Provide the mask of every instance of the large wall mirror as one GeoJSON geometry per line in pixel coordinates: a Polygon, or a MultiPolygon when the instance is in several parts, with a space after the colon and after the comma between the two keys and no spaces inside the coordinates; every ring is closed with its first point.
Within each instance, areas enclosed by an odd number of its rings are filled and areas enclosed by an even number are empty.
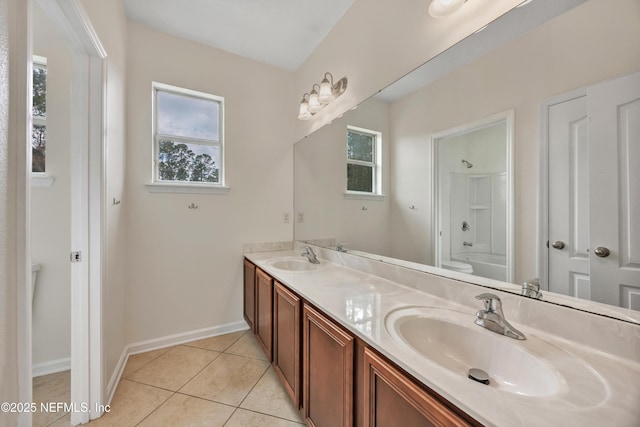
{"type": "Polygon", "coordinates": [[[414,267],[435,266],[438,272],[481,285],[522,293],[521,284],[536,278],[541,281],[542,300],[640,323],[640,179],[637,172],[640,159],[640,4],[637,0],[536,0],[512,11],[388,87],[295,145],[295,239],[350,253],[414,267]]]}

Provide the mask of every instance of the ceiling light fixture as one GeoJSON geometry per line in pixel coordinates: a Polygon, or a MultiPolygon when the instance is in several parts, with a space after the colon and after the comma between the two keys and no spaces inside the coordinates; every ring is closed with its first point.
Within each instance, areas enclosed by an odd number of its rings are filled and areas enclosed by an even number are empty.
{"type": "Polygon", "coordinates": [[[442,18],[452,14],[458,10],[467,0],[432,0],[429,6],[429,13],[432,17],[437,18],[442,18]]]}
{"type": "Polygon", "coordinates": [[[344,93],[347,87],[347,79],[345,76],[334,84],[332,73],[326,72],[320,84],[314,84],[310,93],[305,93],[300,104],[298,119],[303,120],[307,120],[320,111],[327,105],[344,93]]]}

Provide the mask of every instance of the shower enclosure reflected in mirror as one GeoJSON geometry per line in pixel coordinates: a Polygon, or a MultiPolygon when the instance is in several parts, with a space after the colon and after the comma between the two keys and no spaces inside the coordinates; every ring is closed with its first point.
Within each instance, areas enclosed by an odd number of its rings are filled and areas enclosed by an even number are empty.
{"type": "MultiPolygon", "coordinates": [[[[588,247],[569,250],[569,242],[586,240],[553,237],[553,224],[544,225],[550,214],[548,187],[559,186],[549,169],[569,171],[568,183],[596,180],[592,170],[578,177],[570,164],[558,168],[548,163],[556,157],[553,150],[544,151],[546,106],[560,95],[574,93],[640,71],[640,51],[636,48],[640,35],[640,3],[636,0],[618,0],[613,8],[608,0],[558,1],[540,0],[514,10],[359,105],[358,107],[295,144],[295,239],[334,248],[339,244],[350,253],[430,271],[447,259],[472,262],[463,258],[481,247],[488,257],[502,254],[497,235],[486,225],[502,221],[488,212],[469,212],[469,205],[499,210],[499,204],[487,205],[480,198],[501,185],[499,176],[470,178],[481,169],[481,162],[465,153],[453,156],[456,169],[448,177],[461,191],[456,190],[455,211],[448,214],[454,246],[447,249],[438,232],[435,204],[445,205],[435,193],[431,140],[445,131],[506,111],[513,111],[512,177],[513,183],[512,244],[511,252],[507,233],[504,253],[507,274],[498,281],[474,275],[465,276],[468,282],[521,294],[523,282],[539,277],[543,287],[543,300],[639,323],[640,311],[633,310],[640,302],[639,238],[634,219],[640,216],[640,195],[634,168],[620,168],[620,174],[604,172],[609,177],[605,196],[627,195],[619,199],[623,210],[613,216],[621,227],[609,235],[622,236],[619,242],[590,235],[588,247]],[[380,193],[347,194],[347,129],[350,125],[381,133],[379,159],[380,193]],[[615,274],[601,267],[587,281],[583,272],[571,269],[553,277],[553,265],[546,267],[551,255],[565,255],[569,264],[584,256],[591,261],[590,270],[608,263],[619,267],[615,274]],[[547,240],[565,242],[566,249],[546,248],[547,240]],[[608,258],[595,253],[600,247],[610,249],[608,258]],[[469,188],[475,186],[475,199],[469,199],[469,188]],[[539,20],[537,12],[548,13],[539,20]],[[443,248],[436,250],[437,239],[443,248]],[[611,305],[595,304],[586,299],[611,305]]],[[[636,143],[627,144],[615,136],[604,138],[609,141],[608,152],[617,153],[622,165],[634,165],[640,161],[636,143]]],[[[629,100],[623,110],[629,113],[627,142],[639,136],[640,100],[629,100]]],[[[590,199],[589,213],[607,213],[597,197],[590,199]]],[[[615,225],[611,220],[590,220],[589,228],[600,225],[615,225]]],[[[553,214],[554,219],[575,214],[569,209],[563,214],[553,214]]],[[[594,167],[603,155],[589,155],[594,167]]],[[[448,275],[447,270],[437,269],[437,274],[448,275]]],[[[478,175],[493,175],[488,170],[478,175]]]]}
{"type": "Polygon", "coordinates": [[[513,134],[513,110],[440,132],[432,137],[433,154],[434,208],[434,266],[496,280],[511,282],[513,278],[513,168],[512,156],[513,134]]]}

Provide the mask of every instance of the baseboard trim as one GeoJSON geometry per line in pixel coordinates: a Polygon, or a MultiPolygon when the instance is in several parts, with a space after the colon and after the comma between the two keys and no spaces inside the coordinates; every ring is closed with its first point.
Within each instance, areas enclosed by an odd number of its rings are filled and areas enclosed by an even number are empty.
{"type": "Polygon", "coordinates": [[[118,384],[121,378],[129,356],[155,350],[173,346],[196,340],[208,338],[216,336],[249,329],[248,324],[243,320],[235,322],[186,332],[153,339],[130,344],[125,347],[111,377],[107,387],[108,404],[110,404],[115,393],[118,384]]]}
{"type": "Polygon", "coordinates": [[[32,366],[32,377],[37,377],[54,373],[70,370],[71,366],[71,358],[64,358],[62,359],[54,360],[46,362],[39,363],[32,366]]]}

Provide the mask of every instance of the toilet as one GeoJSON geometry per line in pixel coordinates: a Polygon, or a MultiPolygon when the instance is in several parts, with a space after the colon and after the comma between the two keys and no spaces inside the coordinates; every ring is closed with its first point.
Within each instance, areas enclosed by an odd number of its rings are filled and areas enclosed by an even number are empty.
{"type": "Polygon", "coordinates": [[[473,268],[470,264],[456,261],[448,260],[443,260],[441,263],[441,268],[468,274],[473,274],[473,268]]]}
{"type": "Polygon", "coordinates": [[[36,263],[32,263],[32,282],[31,280],[32,287],[32,303],[34,297],[36,281],[37,281],[37,274],[40,269],[40,264],[36,263]]]}

